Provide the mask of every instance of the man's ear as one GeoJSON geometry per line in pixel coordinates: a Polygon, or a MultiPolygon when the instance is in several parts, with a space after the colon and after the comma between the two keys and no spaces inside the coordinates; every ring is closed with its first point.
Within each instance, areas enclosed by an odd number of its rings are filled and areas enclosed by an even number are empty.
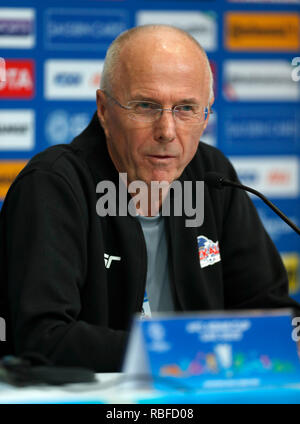
{"type": "Polygon", "coordinates": [[[106,123],[107,119],[107,100],[104,93],[101,89],[97,89],[96,92],[97,115],[106,135],[107,127],[106,123]]]}
{"type": "MultiPolygon", "coordinates": [[[[210,115],[211,114],[209,114],[204,124],[203,131],[203,133],[206,128],[207,127],[210,115]]],[[[210,110],[214,102],[214,97],[210,100],[209,105],[209,110],[210,110]]]]}
{"type": "Polygon", "coordinates": [[[102,125],[102,121],[106,118],[104,118],[105,112],[105,99],[104,97],[105,95],[101,89],[97,89],[96,91],[96,95],[97,113],[98,117],[102,125]]]}

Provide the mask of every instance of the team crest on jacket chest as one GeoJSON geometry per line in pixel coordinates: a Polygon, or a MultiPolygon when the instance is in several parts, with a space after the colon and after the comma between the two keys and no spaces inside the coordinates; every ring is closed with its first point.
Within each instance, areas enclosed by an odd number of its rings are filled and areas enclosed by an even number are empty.
{"type": "Polygon", "coordinates": [[[221,260],[219,247],[219,243],[218,241],[214,242],[206,237],[206,236],[201,235],[197,237],[198,248],[199,258],[201,268],[204,268],[210,265],[212,265],[221,260]]]}

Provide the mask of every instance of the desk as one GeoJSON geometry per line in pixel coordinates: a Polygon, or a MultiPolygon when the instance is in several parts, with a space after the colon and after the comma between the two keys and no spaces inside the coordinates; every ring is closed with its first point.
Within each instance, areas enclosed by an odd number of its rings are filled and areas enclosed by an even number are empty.
{"type": "Polygon", "coordinates": [[[62,386],[41,385],[26,387],[15,387],[4,383],[0,383],[0,404],[8,404],[46,403],[135,403],[141,399],[150,399],[158,395],[156,392],[148,388],[142,389],[141,385],[138,389],[129,389],[128,383],[120,383],[123,373],[101,373],[96,375],[96,382],[91,383],[69,384],[62,386]]]}
{"type": "Polygon", "coordinates": [[[141,404],[190,404],[258,404],[256,403],[269,404],[300,404],[300,384],[284,388],[255,389],[200,391],[202,392],[185,393],[174,391],[169,391],[161,392],[140,385],[138,388],[130,388],[129,383],[122,380],[123,374],[119,373],[96,374],[97,381],[93,383],[73,384],[62,386],[41,386],[18,388],[5,384],[0,383],[0,404],[57,404],[61,403],[110,404],[132,404],[136,403],[141,404]]]}

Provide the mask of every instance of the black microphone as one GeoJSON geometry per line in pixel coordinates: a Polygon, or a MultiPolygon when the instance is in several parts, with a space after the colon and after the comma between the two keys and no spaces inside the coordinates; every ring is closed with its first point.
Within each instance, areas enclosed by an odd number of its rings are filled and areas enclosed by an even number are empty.
{"type": "Polygon", "coordinates": [[[222,189],[227,186],[229,186],[245,190],[250,192],[261,198],[278,216],[282,219],[300,236],[300,229],[278,208],[262,194],[256,190],[252,188],[238,183],[227,179],[221,174],[217,172],[209,172],[205,174],[204,181],[209,185],[213,187],[218,189],[222,189]]]}

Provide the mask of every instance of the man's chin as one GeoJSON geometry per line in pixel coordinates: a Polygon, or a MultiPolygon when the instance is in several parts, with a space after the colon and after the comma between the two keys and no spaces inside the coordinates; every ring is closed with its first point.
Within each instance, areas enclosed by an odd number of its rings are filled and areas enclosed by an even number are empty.
{"type": "Polygon", "coordinates": [[[173,182],[176,177],[173,173],[161,171],[159,171],[151,174],[151,176],[147,176],[144,180],[149,186],[153,181],[161,183],[166,182],[169,184],[170,184],[173,182]]]}

